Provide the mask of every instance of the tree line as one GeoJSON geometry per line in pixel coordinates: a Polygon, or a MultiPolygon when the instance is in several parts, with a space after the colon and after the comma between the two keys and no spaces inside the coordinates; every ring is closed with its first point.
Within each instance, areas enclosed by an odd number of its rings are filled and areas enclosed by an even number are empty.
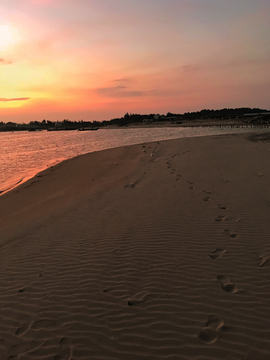
{"type": "Polygon", "coordinates": [[[146,122],[171,122],[180,123],[183,121],[199,119],[203,120],[208,119],[230,119],[241,118],[247,115],[263,115],[263,113],[270,111],[264,109],[243,107],[241,108],[226,108],[217,110],[209,109],[205,109],[194,112],[186,112],[181,114],[168,112],[166,115],[154,114],[142,114],[126,113],[123,117],[115,118],[110,120],[96,121],[95,120],[89,121],[79,120],[81,121],[73,121],[66,119],[59,121],[53,121],[44,119],[41,121],[31,121],[27,124],[19,124],[12,122],[0,122],[0,131],[33,130],[74,130],[83,128],[104,127],[111,125],[124,126],[146,122]]]}

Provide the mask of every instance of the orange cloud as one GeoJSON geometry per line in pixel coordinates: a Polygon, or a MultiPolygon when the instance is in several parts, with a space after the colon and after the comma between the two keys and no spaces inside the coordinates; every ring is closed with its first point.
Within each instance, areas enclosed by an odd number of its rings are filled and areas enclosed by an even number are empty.
{"type": "Polygon", "coordinates": [[[12,62],[10,61],[6,61],[5,59],[1,58],[0,59],[0,63],[3,64],[12,64],[12,62]]]}
{"type": "Polygon", "coordinates": [[[15,101],[25,101],[30,99],[30,97],[25,97],[21,98],[0,98],[0,102],[4,102],[15,101]]]}

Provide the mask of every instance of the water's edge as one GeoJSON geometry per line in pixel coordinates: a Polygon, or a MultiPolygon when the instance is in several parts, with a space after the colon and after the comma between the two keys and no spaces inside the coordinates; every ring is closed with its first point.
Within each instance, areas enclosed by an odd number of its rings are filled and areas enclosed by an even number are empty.
{"type": "MultiPolygon", "coordinates": [[[[118,146],[110,146],[103,143],[96,146],[96,150],[89,151],[78,153],[74,153],[73,155],[65,157],[62,156],[58,159],[54,158],[49,161],[49,164],[37,166],[33,169],[26,169],[25,172],[20,175],[16,174],[16,178],[11,179],[1,184],[0,192],[0,196],[1,196],[21,185],[27,181],[33,178],[42,172],[50,168],[52,168],[58,164],[68,159],[74,158],[79,156],[97,151],[99,151],[132,145],[149,143],[153,142],[177,139],[189,137],[210,136],[223,135],[239,133],[252,133],[256,132],[269,131],[269,129],[253,128],[248,127],[237,129],[229,127],[212,127],[209,129],[200,129],[194,135],[194,128],[188,128],[186,127],[184,132],[180,133],[176,135],[170,133],[162,138],[160,133],[157,139],[155,134],[154,139],[148,138],[146,139],[143,135],[143,139],[137,139],[136,136],[132,139],[131,143],[124,143],[118,146]],[[205,134],[199,134],[203,132],[205,134]],[[135,142],[133,141],[135,138],[135,142]]],[[[160,130],[167,130],[172,131],[172,128],[157,129],[160,130]]],[[[130,129],[124,131],[130,132],[130,129]]],[[[141,129],[144,131],[146,129],[141,129]]]]}

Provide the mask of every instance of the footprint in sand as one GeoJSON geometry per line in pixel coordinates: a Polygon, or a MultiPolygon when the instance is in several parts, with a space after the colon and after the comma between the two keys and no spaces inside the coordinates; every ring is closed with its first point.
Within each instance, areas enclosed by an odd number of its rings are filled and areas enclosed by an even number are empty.
{"type": "Polygon", "coordinates": [[[125,186],[125,188],[129,188],[127,187],[134,188],[139,182],[139,180],[138,180],[134,182],[125,186]]]}
{"type": "Polygon", "coordinates": [[[132,299],[128,300],[128,305],[131,306],[139,303],[143,303],[145,301],[146,295],[145,293],[136,293],[138,294],[134,295],[132,299]]]}
{"type": "Polygon", "coordinates": [[[238,292],[238,287],[237,289],[236,285],[231,282],[229,277],[228,276],[220,275],[218,277],[217,275],[217,280],[220,281],[221,285],[221,288],[225,291],[234,294],[234,293],[238,292]]]}
{"type": "Polygon", "coordinates": [[[220,249],[218,248],[212,252],[209,256],[213,259],[220,259],[218,258],[222,257],[223,254],[227,252],[228,251],[224,249],[220,249]]]}
{"type": "Polygon", "coordinates": [[[263,265],[269,260],[270,256],[268,255],[262,255],[260,256],[259,257],[260,261],[259,262],[259,267],[265,266],[263,265]]]}
{"type": "Polygon", "coordinates": [[[233,230],[225,229],[224,231],[228,233],[231,238],[235,238],[239,236],[239,235],[236,234],[233,230]]]}
{"type": "Polygon", "coordinates": [[[72,357],[71,345],[71,341],[70,340],[66,338],[62,338],[60,341],[59,346],[60,344],[60,350],[58,354],[54,357],[54,360],[70,360],[72,357]]]}
{"type": "Polygon", "coordinates": [[[15,334],[18,336],[22,336],[27,333],[30,328],[32,324],[32,318],[30,316],[26,315],[27,316],[24,316],[20,319],[19,326],[15,334]]]}
{"type": "Polygon", "coordinates": [[[170,169],[171,168],[171,164],[168,160],[166,163],[167,164],[167,168],[170,169]]]}
{"type": "Polygon", "coordinates": [[[224,221],[227,217],[228,216],[219,215],[215,220],[215,221],[220,222],[224,221]]]}
{"type": "Polygon", "coordinates": [[[227,207],[222,205],[216,205],[220,208],[219,209],[223,210],[227,210],[227,207]]]}
{"type": "Polygon", "coordinates": [[[212,197],[208,197],[210,196],[206,197],[202,200],[204,201],[208,201],[212,200],[212,197]]]}
{"type": "Polygon", "coordinates": [[[210,315],[204,327],[202,328],[198,337],[201,340],[207,344],[213,344],[217,340],[219,336],[219,332],[218,332],[224,325],[224,321],[220,318],[214,315],[210,315]]]}

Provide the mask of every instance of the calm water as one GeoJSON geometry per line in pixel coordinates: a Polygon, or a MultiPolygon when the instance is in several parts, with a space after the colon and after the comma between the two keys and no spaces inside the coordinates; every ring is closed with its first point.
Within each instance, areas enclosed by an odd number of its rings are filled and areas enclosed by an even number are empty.
{"type": "MultiPolygon", "coordinates": [[[[251,131],[250,128],[239,128],[221,127],[204,128],[200,127],[188,128],[173,127],[169,128],[154,128],[122,129],[100,129],[97,131],[71,131],[49,132],[45,131],[37,132],[26,132],[0,133],[0,191],[3,191],[13,186],[20,181],[26,180],[45,168],[65,159],[86,153],[111,148],[127,145],[162,140],[209,135],[251,131]]],[[[263,131],[255,128],[252,131],[263,131]]]]}

